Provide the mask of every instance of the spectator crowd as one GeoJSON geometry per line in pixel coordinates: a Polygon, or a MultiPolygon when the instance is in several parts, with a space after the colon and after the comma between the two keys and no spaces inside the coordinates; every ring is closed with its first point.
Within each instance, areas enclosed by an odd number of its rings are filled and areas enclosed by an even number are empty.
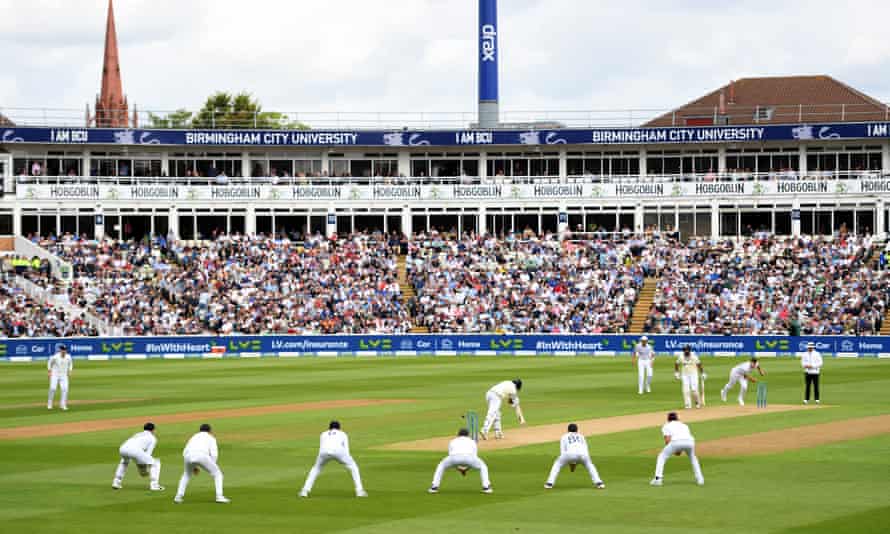
{"type": "Polygon", "coordinates": [[[405,333],[413,330],[435,333],[626,333],[646,277],[656,280],[655,295],[643,328],[647,333],[712,334],[786,334],[869,335],[878,333],[890,304],[890,275],[875,259],[879,255],[870,237],[842,235],[831,238],[781,238],[760,234],[740,240],[692,240],[680,242],[676,234],[583,236],[579,240],[556,235],[456,236],[433,232],[418,234],[409,239],[362,233],[331,239],[318,236],[297,240],[281,237],[231,235],[200,242],[91,240],[69,235],[34,241],[73,266],[73,281],[59,289],[45,260],[6,257],[0,293],[0,335],[7,337],[95,335],[95,330],[66,306],[35,301],[8,280],[17,275],[58,294],[59,301],[103,319],[116,335],[288,334],[405,333]],[[399,254],[404,254],[404,271],[400,272],[399,254]]]}

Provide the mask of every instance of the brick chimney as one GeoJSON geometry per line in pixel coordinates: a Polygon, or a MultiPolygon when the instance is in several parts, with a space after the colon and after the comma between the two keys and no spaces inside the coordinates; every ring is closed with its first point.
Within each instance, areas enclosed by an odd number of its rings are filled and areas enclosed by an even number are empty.
{"type": "Polygon", "coordinates": [[[101,92],[96,101],[94,122],[96,127],[129,127],[128,105],[127,100],[123,93],[113,7],[113,1],[109,0],[106,25],[105,44],[102,73],[101,92]]]}

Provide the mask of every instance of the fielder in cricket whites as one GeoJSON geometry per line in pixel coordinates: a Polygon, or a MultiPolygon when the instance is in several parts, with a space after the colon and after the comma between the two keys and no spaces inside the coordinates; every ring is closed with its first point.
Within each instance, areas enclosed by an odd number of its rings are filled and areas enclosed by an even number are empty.
{"type": "Polygon", "coordinates": [[[675,363],[675,378],[682,380],[682,390],[684,402],[684,408],[689,409],[692,405],[694,399],[696,408],[701,408],[702,406],[699,390],[699,372],[704,379],[708,376],[703,372],[703,367],[698,357],[692,352],[690,347],[687,345],[683,347],[683,352],[677,359],[675,363]]]}
{"type": "Polygon", "coordinates": [[[217,441],[211,432],[211,425],[202,423],[198,432],[189,439],[183,451],[184,471],[179,483],[174,502],[178,504],[182,503],[188,485],[192,477],[198,475],[201,469],[205,470],[214,480],[216,497],[214,502],[221,503],[227,503],[232,502],[223,494],[223,474],[217,464],[219,454],[217,441]]]}
{"type": "Polygon", "coordinates": [[[597,489],[605,489],[605,485],[590,457],[588,445],[585,437],[578,432],[578,427],[574,422],[568,425],[568,432],[560,438],[560,454],[554,462],[545,485],[545,489],[552,489],[561,470],[566,464],[570,465],[573,472],[576,464],[583,464],[589,473],[592,482],[597,489]]]}
{"type": "Polygon", "coordinates": [[[159,486],[159,479],[161,464],[160,460],[151,456],[158,442],[155,432],[155,425],[151,422],[146,422],[143,427],[143,431],[135,434],[124,442],[119,448],[120,462],[116,470],[112,484],[112,488],[117,490],[122,488],[122,482],[127,470],[130,461],[135,462],[141,476],[149,476],[149,490],[154,491],[163,491],[165,487],[159,486]]]}
{"type": "Polygon", "coordinates": [[[356,497],[367,497],[367,493],[363,487],[358,466],[350,454],[348,435],[341,430],[341,424],[337,421],[330,421],[328,430],[321,433],[319,452],[315,463],[311,469],[299,494],[300,497],[308,497],[317,478],[321,473],[326,463],[333,460],[344,466],[350,473],[354,483],[356,497]]]}
{"type": "Polygon", "coordinates": [[[525,420],[519,404],[518,392],[522,387],[522,380],[518,378],[511,381],[507,381],[501,382],[495,385],[488,390],[485,397],[488,407],[487,412],[480,435],[484,439],[488,439],[488,434],[493,425],[496,439],[502,439],[503,435],[501,423],[501,406],[505,400],[513,407],[520,424],[525,424],[525,420]]]}
{"type": "Polygon", "coordinates": [[[655,354],[652,346],[648,342],[648,337],[642,336],[639,342],[635,345],[633,353],[632,364],[637,366],[638,374],[638,394],[643,395],[645,385],[645,392],[650,393],[653,374],[653,369],[655,354]]]}
{"type": "Polygon", "coordinates": [[[428,491],[432,494],[438,493],[444,472],[448,469],[454,467],[464,476],[468,468],[479,470],[483,493],[492,493],[491,485],[488,468],[484,461],[478,455],[477,443],[469,437],[469,432],[466,428],[462,428],[454,439],[449,443],[448,454],[438,465],[435,471],[432,484],[428,491]]]}
{"type": "Polygon", "coordinates": [[[50,381],[48,394],[47,409],[52,409],[57,386],[61,388],[60,409],[67,410],[67,403],[69,387],[69,380],[70,376],[73,372],[73,360],[67,352],[67,347],[64,345],[59,345],[56,353],[48,360],[47,364],[48,376],[50,381]]]}
{"type": "Polygon", "coordinates": [[[729,390],[738,382],[740,388],[738,398],[739,405],[745,406],[744,398],[748,387],[748,382],[756,383],[757,381],[753,374],[756,369],[762,377],[766,374],[760,365],[757,357],[753,357],[748,361],[737,365],[732,368],[730,372],[728,383],[720,391],[722,401],[726,403],[729,390]]]}
{"type": "Polygon", "coordinates": [[[657,459],[655,478],[649,483],[653,486],[663,486],[664,465],[671,455],[679,455],[684,452],[689,456],[696,482],[700,486],[704,485],[704,480],[698,460],[695,454],[695,441],[688,426],[680,421],[676,412],[670,412],[667,417],[667,422],[662,428],[665,445],[657,459]]]}

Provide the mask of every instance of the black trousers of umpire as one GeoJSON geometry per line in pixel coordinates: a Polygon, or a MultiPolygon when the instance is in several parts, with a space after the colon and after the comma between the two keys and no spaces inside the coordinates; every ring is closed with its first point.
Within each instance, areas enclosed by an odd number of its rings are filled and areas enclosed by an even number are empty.
{"type": "Polygon", "coordinates": [[[805,400],[809,400],[810,396],[811,384],[813,387],[815,396],[815,400],[820,400],[820,389],[819,382],[820,374],[811,374],[805,373],[805,400]]]}

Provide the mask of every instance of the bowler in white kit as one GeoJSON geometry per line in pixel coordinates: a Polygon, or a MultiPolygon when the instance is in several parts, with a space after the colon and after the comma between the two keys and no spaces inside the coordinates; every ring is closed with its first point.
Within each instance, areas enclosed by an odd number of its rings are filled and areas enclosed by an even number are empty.
{"type": "Polygon", "coordinates": [[[740,388],[738,398],[738,405],[745,406],[744,398],[748,387],[748,382],[757,382],[756,378],[754,378],[753,373],[755,368],[762,377],[766,374],[760,365],[756,357],[752,357],[749,361],[734,366],[730,372],[728,383],[721,389],[721,399],[726,403],[729,390],[738,382],[740,388]]]}
{"type": "Polygon", "coordinates": [[[331,421],[328,430],[321,433],[319,452],[315,463],[309,473],[302,489],[299,494],[300,497],[308,497],[317,478],[321,473],[326,463],[333,460],[343,465],[350,473],[354,483],[356,497],[368,497],[363,487],[358,466],[350,454],[348,435],[342,431],[339,421],[331,421]]]}
{"type": "Polygon", "coordinates": [[[488,434],[493,426],[496,439],[502,439],[503,435],[501,423],[501,407],[504,401],[508,402],[513,407],[520,424],[525,424],[525,420],[519,404],[518,392],[522,387],[522,380],[517,378],[511,381],[505,381],[497,384],[490,388],[486,394],[487,412],[480,435],[484,439],[488,439],[488,434]]]}
{"type": "Polygon", "coordinates": [[[653,374],[653,370],[655,354],[652,346],[648,342],[648,337],[642,336],[639,342],[635,345],[633,353],[632,364],[636,365],[638,372],[638,394],[643,395],[645,386],[645,392],[650,393],[653,374]]]}
{"type": "Polygon", "coordinates": [[[112,489],[120,489],[129,464],[132,460],[136,464],[141,476],[149,475],[149,490],[154,491],[160,491],[164,489],[159,483],[161,464],[160,460],[151,456],[158,442],[155,432],[155,425],[148,421],[143,427],[143,431],[135,434],[124,442],[119,448],[120,462],[116,470],[112,485],[112,489]]]}
{"type": "Polygon", "coordinates": [[[699,462],[695,454],[695,441],[688,426],[680,421],[676,412],[670,412],[667,417],[667,422],[662,428],[665,446],[659,455],[657,461],[654,479],[649,483],[653,486],[662,486],[664,467],[667,460],[673,455],[679,455],[684,452],[688,455],[691,463],[696,483],[704,486],[704,479],[699,462]]]}
{"type": "Polygon", "coordinates": [[[224,496],[223,489],[223,474],[217,464],[219,454],[217,441],[211,432],[210,424],[202,424],[198,432],[189,439],[183,451],[184,469],[174,501],[178,504],[183,502],[186,489],[192,477],[198,475],[201,469],[205,470],[214,480],[215,490],[215,503],[230,503],[229,499],[224,496]]]}
{"type": "Polygon", "coordinates": [[[573,467],[579,464],[583,464],[589,473],[592,482],[597,489],[605,489],[605,485],[590,457],[588,445],[585,437],[578,432],[578,426],[573,423],[568,425],[568,432],[560,438],[560,456],[554,461],[545,485],[545,489],[552,489],[561,470],[567,464],[573,467]]]}
{"type": "Polygon", "coordinates": [[[438,465],[435,471],[432,484],[428,491],[430,493],[438,493],[444,473],[447,469],[455,467],[464,475],[467,468],[479,470],[483,493],[492,493],[491,484],[487,465],[478,455],[477,443],[469,437],[469,432],[465,427],[458,431],[458,436],[449,442],[448,455],[438,465]]]}
{"type": "Polygon", "coordinates": [[[67,347],[61,344],[54,355],[50,357],[47,363],[48,376],[50,381],[47,404],[47,409],[52,410],[56,389],[61,388],[60,409],[67,410],[67,405],[69,386],[69,380],[70,376],[73,372],[73,360],[67,352],[67,347]]]}

